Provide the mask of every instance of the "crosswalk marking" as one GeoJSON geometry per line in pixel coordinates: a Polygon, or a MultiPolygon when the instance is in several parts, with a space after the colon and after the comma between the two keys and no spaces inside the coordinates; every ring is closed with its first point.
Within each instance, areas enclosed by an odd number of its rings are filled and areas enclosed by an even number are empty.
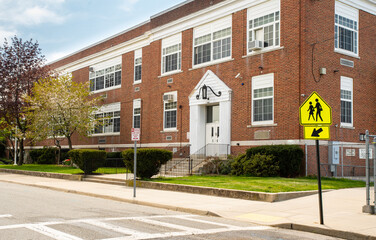
{"type": "Polygon", "coordinates": [[[31,230],[32,230],[47,236],[58,240],[82,240],[82,238],[79,238],[69,234],[56,230],[46,226],[36,224],[34,225],[30,225],[26,227],[31,230]]]}
{"type": "Polygon", "coordinates": [[[136,240],[162,238],[167,238],[192,235],[209,234],[214,234],[233,231],[258,231],[272,229],[271,227],[262,226],[250,227],[243,227],[200,219],[198,219],[196,215],[156,215],[154,216],[126,217],[103,218],[93,219],[78,219],[63,221],[46,222],[23,224],[17,224],[5,226],[0,226],[0,236],[1,234],[1,230],[11,229],[26,228],[57,240],[81,240],[81,238],[53,229],[51,226],[59,224],[67,224],[83,223],[92,225],[97,227],[100,229],[104,229],[123,234],[124,236],[119,237],[102,239],[103,240],[136,240]],[[109,221],[121,221],[124,220],[129,220],[127,221],[146,223],[151,225],[172,229],[168,232],[158,233],[151,233],[139,231],[109,223],[109,221]],[[162,220],[167,219],[185,220],[194,223],[208,224],[212,228],[203,229],[184,226],[177,223],[169,223],[162,220]]]}
{"type": "Polygon", "coordinates": [[[5,215],[0,215],[0,218],[5,218],[12,217],[12,215],[8,214],[3,214],[5,215]]]}

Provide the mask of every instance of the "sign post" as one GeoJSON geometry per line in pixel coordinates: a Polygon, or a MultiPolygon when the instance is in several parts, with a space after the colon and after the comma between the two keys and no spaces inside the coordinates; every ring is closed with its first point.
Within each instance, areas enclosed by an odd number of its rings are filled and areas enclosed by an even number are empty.
{"type": "Polygon", "coordinates": [[[137,164],[137,141],[141,140],[140,139],[140,128],[133,128],[131,129],[132,137],[132,141],[134,141],[134,185],[133,197],[136,198],[136,182],[137,164]]]}
{"type": "Polygon", "coordinates": [[[317,172],[318,184],[319,200],[320,222],[321,226],[324,224],[323,211],[321,178],[320,163],[320,157],[319,140],[330,139],[330,127],[329,127],[332,123],[332,112],[331,108],[317,92],[313,92],[300,107],[299,110],[300,123],[304,128],[304,139],[309,139],[316,140],[317,164],[317,172]]]}

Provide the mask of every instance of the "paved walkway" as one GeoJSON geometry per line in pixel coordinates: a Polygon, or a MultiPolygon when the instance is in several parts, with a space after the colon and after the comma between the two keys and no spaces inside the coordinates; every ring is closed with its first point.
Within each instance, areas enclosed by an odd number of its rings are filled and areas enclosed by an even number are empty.
{"type": "MultiPolygon", "coordinates": [[[[359,234],[370,237],[363,239],[376,239],[376,215],[366,214],[362,213],[362,208],[365,203],[365,188],[335,190],[323,193],[324,221],[325,225],[319,225],[318,195],[314,195],[286,201],[271,203],[210,196],[195,194],[139,188],[137,190],[135,200],[133,197],[133,188],[122,186],[88,182],[72,181],[59,179],[36,177],[24,175],[0,173],[0,181],[8,182],[41,187],[93,196],[100,197],[152,206],[201,214],[209,213],[231,219],[246,221],[263,225],[274,225],[286,223],[297,225],[302,230],[326,234],[337,232],[336,236],[340,236],[351,239],[355,239],[357,235],[351,235],[351,233],[359,234]]],[[[125,177],[124,175],[119,175],[116,177],[125,177]]]]}

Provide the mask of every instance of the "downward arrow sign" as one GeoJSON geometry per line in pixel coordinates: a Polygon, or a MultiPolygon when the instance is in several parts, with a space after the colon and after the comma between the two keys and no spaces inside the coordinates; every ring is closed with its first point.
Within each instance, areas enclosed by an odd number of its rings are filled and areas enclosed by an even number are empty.
{"type": "Polygon", "coordinates": [[[324,131],[323,130],[322,128],[321,128],[317,130],[316,131],[316,127],[313,131],[312,135],[310,136],[313,137],[320,137],[320,135],[319,134],[324,131]]]}

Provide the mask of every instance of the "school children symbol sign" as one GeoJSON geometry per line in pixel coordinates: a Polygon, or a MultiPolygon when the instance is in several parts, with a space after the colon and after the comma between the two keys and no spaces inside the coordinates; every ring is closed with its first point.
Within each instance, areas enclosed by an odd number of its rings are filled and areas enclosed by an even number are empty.
{"type": "Polygon", "coordinates": [[[330,139],[330,129],[329,127],[332,123],[332,112],[331,108],[325,101],[317,92],[313,92],[299,108],[300,116],[300,124],[304,126],[304,139],[315,139],[317,140],[322,139],[330,139]]]}

